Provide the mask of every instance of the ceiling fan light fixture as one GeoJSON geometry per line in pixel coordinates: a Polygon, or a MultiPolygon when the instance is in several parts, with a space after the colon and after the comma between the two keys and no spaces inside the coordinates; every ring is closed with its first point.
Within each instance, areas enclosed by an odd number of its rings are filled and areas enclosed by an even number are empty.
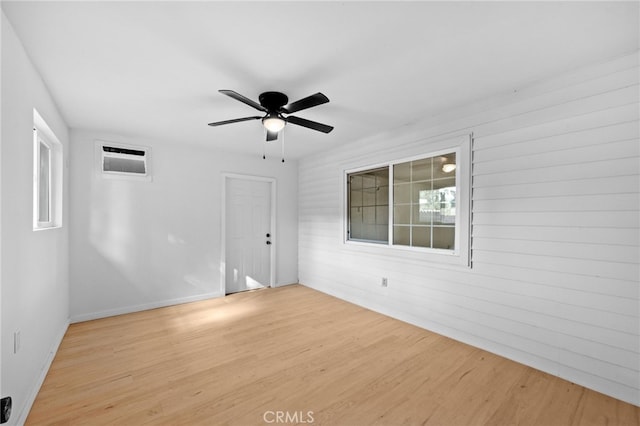
{"type": "Polygon", "coordinates": [[[449,173],[453,172],[456,168],[456,164],[447,163],[442,166],[442,171],[445,173],[449,173]]]}
{"type": "Polygon", "coordinates": [[[269,131],[274,132],[278,132],[284,128],[286,123],[285,120],[276,114],[267,114],[262,121],[265,128],[269,131]]]}
{"type": "Polygon", "coordinates": [[[319,92],[301,99],[292,103],[288,103],[288,97],[284,94],[280,92],[265,92],[260,94],[258,103],[232,90],[224,90],[219,91],[219,92],[266,114],[265,115],[245,117],[241,118],[212,122],[207,125],[214,127],[228,124],[254,120],[261,120],[266,133],[266,142],[273,141],[278,139],[278,135],[288,123],[324,133],[328,133],[333,130],[333,126],[331,126],[302,118],[290,114],[330,102],[329,99],[323,94],[319,92]],[[287,113],[287,117],[282,116],[287,113]]]}

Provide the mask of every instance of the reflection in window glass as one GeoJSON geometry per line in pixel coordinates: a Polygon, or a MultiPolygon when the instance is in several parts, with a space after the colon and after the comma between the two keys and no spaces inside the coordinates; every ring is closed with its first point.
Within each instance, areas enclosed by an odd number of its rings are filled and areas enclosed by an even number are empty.
{"type": "Polygon", "coordinates": [[[51,204],[50,200],[51,190],[50,182],[51,172],[51,152],[49,147],[41,141],[39,143],[39,164],[38,187],[38,222],[50,222],[51,218],[51,204]]]}
{"type": "Polygon", "coordinates": [[[380,168],[356,172],[347,174],[348,193],[348,240],[384,243],[401,246],[433,248],[451,250],[455,250],[456,220],[456,155],[454,151],[446,154],[393,164],[380,168]],[[389,204],[391,202],[391,219],[389,204]]]}
{"type": "Polygon", "coordinates": [[[354,240],[384,243],[388,242],[389,206],[389,182],[388,167],[378,169],[348,174],[348,193],[349,211],[348,225],[349,239],[354,240]]]}
{"type": "Polygon", "coordinates": [[[394,244],[419,247],[439,248],[453,250],[455,246],[456,189],[455,165],[456,163],[455,152],[442,155],[393,165],[393,181],[394,197],[393,204],[394,244]]]}

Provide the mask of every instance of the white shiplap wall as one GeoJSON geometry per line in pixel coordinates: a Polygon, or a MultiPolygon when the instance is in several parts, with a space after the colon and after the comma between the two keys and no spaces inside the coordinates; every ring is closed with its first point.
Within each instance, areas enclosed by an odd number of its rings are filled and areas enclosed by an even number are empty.
{"type": "Polygon", "coordinates": [[[319,290],[490,351],[640,406],[640,306],[639,287],[640,195],[638,53],[568,74],[399,131],[348,144],[334,151],[301,160],[299,175],[299,282],[319,290]],[[344,169],[428,152],[441,141],[473,132],[472,268],[425,260],[405,251],[343,244],[344,169]],[[388,277],[389,288],[381,288],[381,277],[388,277]]]}

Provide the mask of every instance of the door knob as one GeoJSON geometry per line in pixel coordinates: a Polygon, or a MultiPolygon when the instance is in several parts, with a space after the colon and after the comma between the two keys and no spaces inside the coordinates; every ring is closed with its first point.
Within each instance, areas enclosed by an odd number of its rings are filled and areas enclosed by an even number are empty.
{"type": "Polygon", "coordinates": [[[270,233],[267,233],[266,236],[268,239],[270,237],[270,233]]]}
{"type": "Polygon", "coordinates": [[[271,245],[272,244],[271,241],[266,241],[267,246],[268,245],[271,245]]]}

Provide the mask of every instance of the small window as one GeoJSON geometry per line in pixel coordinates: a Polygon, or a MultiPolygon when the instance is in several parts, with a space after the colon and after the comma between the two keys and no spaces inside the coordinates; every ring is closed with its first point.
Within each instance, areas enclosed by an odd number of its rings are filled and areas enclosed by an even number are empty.
{"type": "Polygon", "coordinates": [[[432,153],[373,166],[346,171],[346,208],[345,214],[346,242],[376,246],[382,246],[442,254],[450,254],[460,257],[456,262],[469,263],[470,213],[470,164],[471,138],[467,137],[438,143],[441,149],[432,153]]]}
{"type": "Polygon", "coordinates": [[[34,109],[33,148],[34,155],[33,164],[34,171],[33,188],[33,230],[57,228],[62,226],[62,202],[63,180],[63,158],[62,145],[38,113],[34,109]]]}

